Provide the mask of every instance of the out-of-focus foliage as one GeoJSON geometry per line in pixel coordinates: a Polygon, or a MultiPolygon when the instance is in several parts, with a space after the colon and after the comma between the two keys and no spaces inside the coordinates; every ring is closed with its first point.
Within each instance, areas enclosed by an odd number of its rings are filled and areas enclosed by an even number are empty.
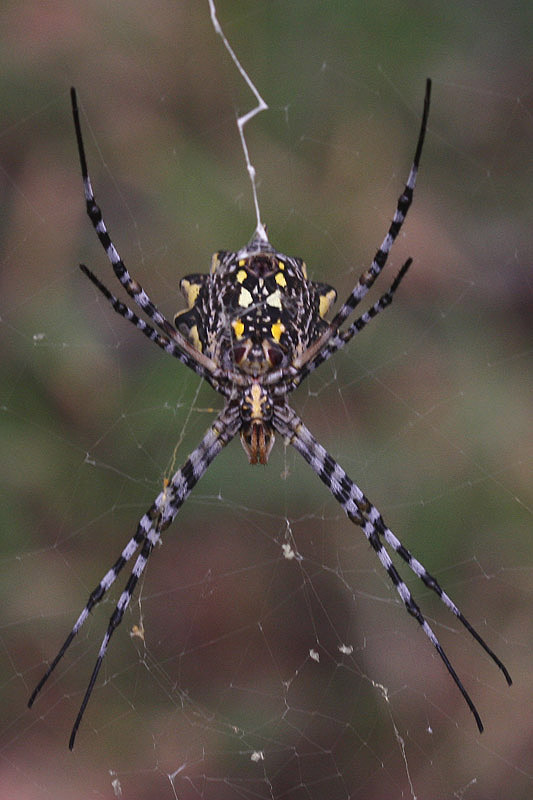
{"type": "Polygon", "coordinates": [[[347,293],[381,241],[410,166],[427,75],[434,81],[433,103],[415,202],[381,287],[409,254],[416,260],[392,308],[294,397],[308,424],[381,509],[397,534],[439,578],[507,664],[516,681],[510,691],[486,657],[424,589],[411,584],[483,714],[486,730],[480,741],[467,709],[417,628],[401,608],[360,532],[350,525],[311,472],[279,443],[268,469],[249,468],[237,442],[214,464],[158,550],[134,608],[116,637],[72,757],[66,755],[68,735],[116,596],[99,609],[32,712],[24,710],[28,695],[96,583],[112,563],[174,463],[180,464],[206,428],[219,399],[112,312],[76,267],[83,260],[116,291],[107,260],[85,215],[68,95],[70,84],[77,86],[93,184],[115,242],[131,271],[170,318],[181,305],[179,276],[208,269],[212,251],[242,246],[255,228],[251,192],[234,119],[253,102],[210,25],[207,2],[20,2],[0,11],[0,346],[2,734],[1,795],[20,798],[110,797],[119,780],[126,798],[380,798],[392,796],[495,798],[531,795],[531,645],[530,598],[533,571],[531,435],[532,195],[531,4],[390,3],[219,0],[219,18],[236,52],[270,107],[247,127],[248,146],[258,174],[260,205],[272,242],[282,251],[306,258],[310,275],[347,293]],[[287,530],[304,559],[301,566],[282,557],[287,530]],[[356,648],[345,672],[337,646],[344,640],[356,648]],[[143,618],[146,643],[127,635],[143,618]],[[313,647],[322,655],[315,673],[307,655],[313,647]],[[371,682],[389,687],[388,701],[371,682]]]}

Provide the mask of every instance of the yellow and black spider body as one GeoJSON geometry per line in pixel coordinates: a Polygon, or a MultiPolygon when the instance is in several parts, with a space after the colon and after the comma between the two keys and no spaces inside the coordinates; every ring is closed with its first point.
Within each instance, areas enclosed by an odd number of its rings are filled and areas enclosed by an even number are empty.
{"type": "Polygon", "coordinates": [[[308,280],[306,266],[302,259],[285,255],[276,251],[266,238],[257,233],[247,245],[238,251],[219,251],[213,255],[211,273],[188,275],[181,280],[180,287],[188,305],[187,309],[178,313],[175,318],[176,327],[194,347],[218,365],[230,381],[233,374],[240,377],[242,431],[241,438],[251,463],[266,463],[274,441],[273,431],[270,421],[274,400],[264,382],[267,375],[296,366],[298,359],[330,328],[325,316],[336,298],[336,291],[329,285],[308,280]]]}
{"type": "Polygon", "coordinates": [[[199,350],[229,372],[236,370],[256,378],[276,369],[289,367],[328,327],[325,316],[336,298],[336,291],[329,285],[308,280],[304,260],[278,253],[265,239],[255,238],[245,247],[236,252],[220,251],[214,254],[210,274],[189,274],[181,280],[180,287],[189,307],[175,316],[175,326],[199,350]]]}
{"type": "Polygon", "coordinates": [[[347,326],[341,327],[367,294],[385,266],[390,251],[400,231],[412,201],[429,112],[431,83],[428,79],[421,124],[413,163],[387,232],[372,261],[331,321],[325,318],[336,297],[334,288],[308,280],[303,260],[278,253],[268,241],[265,228],[259,223],[250,243],[236,252],[220,251],[213,256],[211,273],[187,275],[180,283],[188,308],[175,317],[175,327],[159,310],[136,279],[130,275],[108,233],[89,178],[75,90],[71,90],[72,107],[88,216],[120,284],[151,322],[147,322],[109,290],[86,265],[79,266],[117,312],[163,350],[194,371],[225,398],[224,406],[195,449],[171,478],[165,477],[161,491],[141,518],[136,531],[90,595],[66,639],[31,694],[28,705],[32,705],[95,606],[102,600],[127,562],[137,553],[136,561],[110,620],[70,737],[71,749],[114,631],[120,623],[149,558],[195,486],[220,452],[238,433],[251,463],[267,463],[276,432],[303,457],[345,512],[350,521],[361,528],[408,612],[418,621],[473,714],[480,733],[483,729],[480,714],[391,558],[395,553],[426,586],[434,592],[501,670],[509,686],[512,682],[508,670],[422,563],[418,561],[387,526],[379,510],[317,440],[289,404],[288,396],[307,376],[351,340],[391,302],[412,261],[408,258],[382,296],[347,326]]]}

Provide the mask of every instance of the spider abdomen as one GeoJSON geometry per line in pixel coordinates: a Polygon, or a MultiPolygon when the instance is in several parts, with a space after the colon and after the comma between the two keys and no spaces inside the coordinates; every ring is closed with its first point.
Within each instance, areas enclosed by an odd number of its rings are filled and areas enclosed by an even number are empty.
{"type": "Polygon", "coordinates": [[[181,282],[181,288],[190,307],[176,316],[176,326],[197,348],[229,371],[235,370],[253,376],[263,375],[271,371],[288,366],[322,334],[327,324],[324,318],[336,296],[336,292],[329,285],[308,281],[304,262],[300,259],[286,256],[276,251],[264,239],[257,245],[254,239],[246,247],[237,252],[221,251],[214,255],[211,274],[186,276],[181,282]]]}

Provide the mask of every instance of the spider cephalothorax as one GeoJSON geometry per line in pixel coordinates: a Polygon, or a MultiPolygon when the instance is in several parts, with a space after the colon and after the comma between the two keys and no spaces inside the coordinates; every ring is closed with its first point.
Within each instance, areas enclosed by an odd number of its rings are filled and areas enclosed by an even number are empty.
{"type": "Polygon", "coordinates": [[[220,251],[213,257],[211,273],[187,275],[180,283],[189,308],[176,316],[174,325],[165,318],[138,283],[130,275],[111,240],[95,198],[88,174],[75,93],[72,89],[72,106],[88,215],[121,285],[154,325],[148,323],[112,294],[86,266],[80,267],[120,315],[135,325],[147,338],[198,374],[224,397],[224,406],[198,445],[178,471],[163,480],[163,489],[139,522],[137,530],[91,594],[69,635],[32,693],[30,707],[92,610],[108,591],[127,562],[137,553],[135,564],[111,618],[70,737],[71,749],[111,638],[129,604],[150,555],[194,487],[223,447],[239,434],[251,464],[266,464],[277,432],[302,455],[342,507],[349,520],[361,528],[409,613],[416,619],[435,648],[474,716],[480,732],[483,728],[478,711],[393,562],[389,551],[396,553],[430,590],[434,591],[502,671],[509,685],[512,681],[506,668],[427,569],[414,557],[384,522],[382,515],[328,452],[322,447],[288,403],[288,395],[315,369],[345,345],[391,302],[412,261],[407,260],[386,292],[369,308],[344,329],[340,328],[364,297],[381,272],[411,204],[427,124],[431,85],[428,79],[421,126],[413,163],[391,224],[369,268],[362,273],[352,292],[330,322],[325,318],[337,294],[330,286],[308,280],[303,260],[278,253],[269,243],[264,226],[259,225],[249,245],[236,252],[220,251]]]}
{"type": "Polygon", "coordinates": [[[240,390],[241,398],[239,407],[241,420],[240,437],[244,448],[248,455],[250,464],[266,464],[275,440],[275,435],[272,422],[274,410],[274,402],[269,390],[254,379],[249,385],[240,390]]]}

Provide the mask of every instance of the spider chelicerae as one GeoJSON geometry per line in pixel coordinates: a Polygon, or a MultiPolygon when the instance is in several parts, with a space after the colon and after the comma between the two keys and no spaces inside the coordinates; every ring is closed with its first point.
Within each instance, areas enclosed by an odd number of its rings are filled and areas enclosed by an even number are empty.
{"type": "Polygon", "coordinates": [[[509,686],[512,681],[507,669],[435,579],[390,530],[379,511],[312,434],[288,403],[288,396],[313,371],[347,343],[390,304],[413,259],[406,260],[388,289],[370,308],[341,330],[342,326],[368,292],[380,274],[411,205],[429,113],[431,82],[427,80],[421,125],[413,163],[389,229],[370,266],[330,322],[326,317],[337,296],[335,290],[326,284],[308,280],[304,260],[278,252],[269,242],[264,225],[258,224],[252,240],[238,251],[219,251],[213,256],[210,274],[189,274],[179,282],[189,308],[176,314],[173,324],[163,316],[137,281],[130,276],[111,239],[94,196],[88,173],[75,90],[71,90],[73,116],[85,193],[87,213],[121,285],[155,326],[148,324],[106,288],[84,264],[81,269],[112,305],[113,309],[167,353],[181,361],[224,397],[224,406],[184,465],[168,480],[137,526],[137,530],[91,594],[63,645],[30,696],[30,707],[92,610],[112,586],[125,564],[138,552],[137,558],[108,625],[68,743],[71,749],[112,636],[121,621],[153,549],[215,457],[238,433],[251,464],[266,464],[277,432],[302,455],[355,525],[362,529],[409,613],[419,622],[473,713],[480,733],[483,727],[479,713],[435,635],[393,563],[387,548],[397,553],[417,577],[440,598],[503,672],[509,686]]]}

